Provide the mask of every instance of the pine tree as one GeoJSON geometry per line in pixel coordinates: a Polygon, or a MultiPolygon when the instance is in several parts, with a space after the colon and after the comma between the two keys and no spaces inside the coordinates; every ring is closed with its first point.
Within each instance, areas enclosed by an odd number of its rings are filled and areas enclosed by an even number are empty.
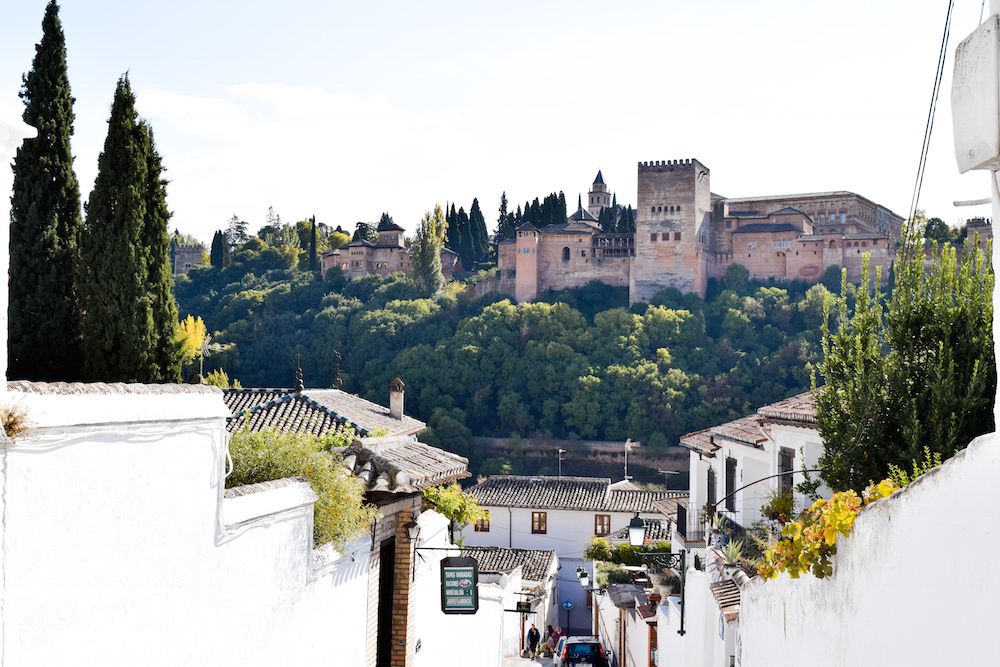
{"type": "Polygon", "coordinates": [[[79,242],[82,225],[79,186],[74,171],[70,140],[73,133],[74,111],[67,71],[65,40],[55,0],[51,0],[46,8],[42,26],[42,37],[37,46],[31,70],[24,76],[20,96],[25,106],[22,120],[38,129],[38,138],[26,139],[18,151],[13,166],[14,181],[10,215],[9,352],[9,377],[37,380],[72,380],[80,378],[80,305],[74,278],[79,258],[79,242]]]}
{"type": "Polygon", "coordinates": [[[242,220],[235,214],[229,219],[226,236],[232,250],[234,250],[239,246],[247,242],[249,235],[247,231],[248,227],[247,222],[242,220]]]}
{"type": "Polygon", "coordinates": [[[514,215],[508,211],[508,200],[504,191],[501,196],[501,200],[495,237],[496,242],[512,239],[514,238],[514,215]]]}
{"type": "Polygon", "coordinates": [[[436,205],[433,214],[426,212],[419,225],[413,243],[413,273],[429,295],[433,296],[439,292],[444,283],[440,254],[445,242],[447,226],[443,210],[440,205],[436,205]]]}
{"type": "Polygon", "coordinates": [[[167,206],[165,170],[156,148],[152,130],[147,123],[140,121],[139,126],[144,136],[144,151],[146,156],[147,176],[145,217],[142,235],[142,249],[146,257],[148,281],[147,288],[151,302],[154,333],[152,344],[150,364],[145,382],[178,382],[181,376],[182,356],[182,345],[178,338],[178,312],[173,290],[173,278],[169,257],[169,246],[168,225],[171,214],[167,206]]]}
{"type": "Polygon", "coordinates": [[[154,360],[151,353],[155,338],[152,303],[148,289],[148,258],[142,245],[148,193],[148,166],[145,148],[146,140],[135,110],[135,100],[126,74],[118,82],[103,151],[99,156],[97,177],[88,201],[86,218],[81,239],[81,258],[79,276],[80,299],[83,308],[82,331],[83,373],[90,380],[115,381],[149,381],[154,360]]]}
{"type": "Polygon", "coordinates": [[[220,269],[225,266],[226,250],[228,247],[225,236],[221,230],[217,230],[214,234],[210,250],[210,263],[213,268],[220,269]]]}
{"type": "Polygon", "coordinates": [[[524,221],[521,207],[522,206],[518,205],[514,215],[514,222],[513,226],[515,230],[522,225],[524,221]]]}

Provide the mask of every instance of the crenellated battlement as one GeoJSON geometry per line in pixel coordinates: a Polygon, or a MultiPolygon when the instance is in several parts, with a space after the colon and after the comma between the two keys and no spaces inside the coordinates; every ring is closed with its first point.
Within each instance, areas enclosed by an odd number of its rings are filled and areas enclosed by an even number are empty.
{"type": "Polygon", "coordinates": [[[687,158],[685,159],[662,160],[643,162],[638,162],[638,167],[640,171],[661,169],[665,167],[692,167],[696,164],[699,164],[698,160],[693,158],[687,158]]]}

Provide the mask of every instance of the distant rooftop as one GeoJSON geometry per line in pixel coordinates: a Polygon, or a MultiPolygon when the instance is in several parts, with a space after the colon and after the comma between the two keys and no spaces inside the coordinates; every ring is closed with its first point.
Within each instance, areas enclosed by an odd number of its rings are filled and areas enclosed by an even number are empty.
{"type": "Polygon", "coordinates": [[[689,433],[681,437],[679,443],[682,447],[707,455],[713,455],[721,446],[716,439],[722,438],[759,448],[766,442],[769,423],[786,423],[807,428],[816,428],[816,419],[812,393],[805,392],[759,408],[754,414],[716,426],[689,433]]]}
{"type": "Polygon", "coordinates": [[[243,423],[244,414],[252,429],[275,428],[297,432],[307,432],[319,435],[341,424],[352,426],[362,436],[383,428],[388,435],[415,434],[425,427],[424,423],[405,414],[401,421],[390,417],[388,408],[355,395],[335,389],[305,389],[298,393],[291,389],[257,388],[225,389],[224,398],[233,415],[228,424],[229,431],[235,430],[243,423]]]}
{"type": "Polygon", "coordinates": [[[557,557],[555,550],[518,549],[484,546],[468,546],[461,549],[461,556],[474,558],[478,561],[480,573],[487,572],[494,572],[508,574],[514,571],[518,566],[522,567],[522,579],[532,581],[543,582],[548,576],[557,557]]]}
{"type": "Polygon", "coordinates": [[[613,490],[610,478],[495,475],[470,488],[468,492],[475,496],[481,506],[541,508],[622,512],[655,512],[653,505],[658,500],[686,495],[686,491],[613,490]]]}

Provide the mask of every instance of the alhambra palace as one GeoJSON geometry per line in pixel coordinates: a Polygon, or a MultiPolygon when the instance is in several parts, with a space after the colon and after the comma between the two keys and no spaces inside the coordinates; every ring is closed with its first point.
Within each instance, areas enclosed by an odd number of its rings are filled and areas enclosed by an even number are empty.
{"type": "Polygon", "coordinates": [[[634,234],[604,234],[597,222],[602,209],[611,206],[611,195],[600,171],[591,187],[586,208],[582,206],[564,223],[539,229],[529,224],[516,229],[516,238],[498,243],[500,290],[514,295],[518,301],[530,301],[546,291],[578,287],[594,280],[628,288],[630,303],[647,302],[659,291],[670,286],[705,297],[708,277],[721,277],[733,263],[746,267],[754,279],[819,281],[829,267],[844,267],[852,281],[860,277],[863,254],[869,254],[872,267],[881,266],[887,276],[904,219],[889,209],[855,193],[841,191],[728,199],[710,191],[710,170],[696,159],[639,162],[636,225],[634,234]]]}

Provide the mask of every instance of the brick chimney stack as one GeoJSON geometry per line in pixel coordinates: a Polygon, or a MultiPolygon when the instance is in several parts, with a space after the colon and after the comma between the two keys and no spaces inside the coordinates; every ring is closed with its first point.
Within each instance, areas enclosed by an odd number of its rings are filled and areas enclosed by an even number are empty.
{"type": "Polygon", "coordinates": [[[390,384],[389,405],[389,413],[391,418],[399,420],[403,420],[404,408],[404,400],[405,386],[402,380],[397,376],[390,384]]]}

